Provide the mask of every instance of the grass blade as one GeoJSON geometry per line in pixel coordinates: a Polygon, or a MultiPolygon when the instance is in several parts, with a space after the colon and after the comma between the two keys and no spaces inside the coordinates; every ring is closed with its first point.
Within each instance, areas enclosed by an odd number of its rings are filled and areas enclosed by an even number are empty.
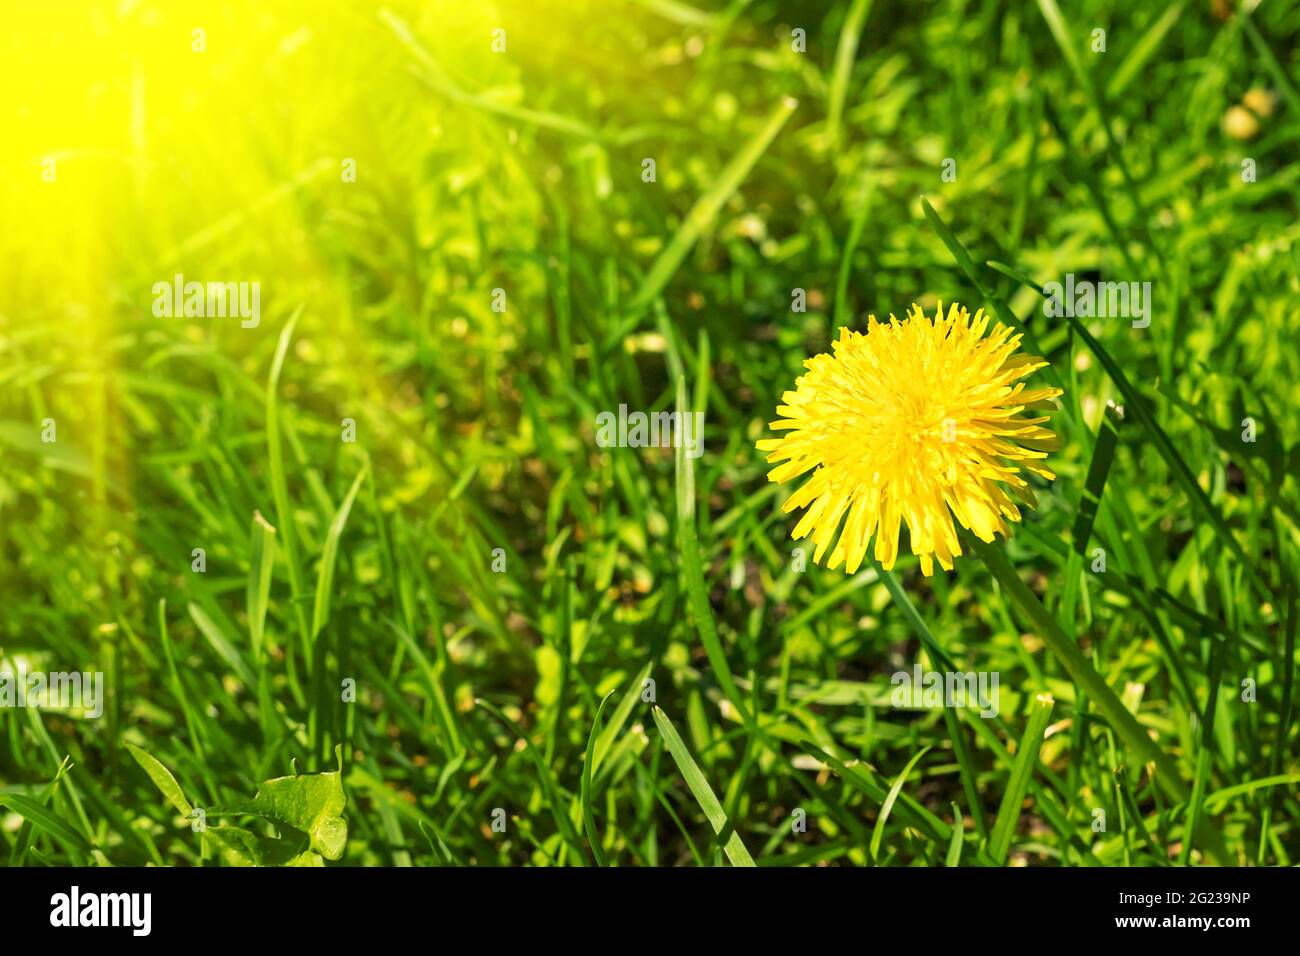
{"type": "MultiPolygon", "coordinates": [[[[1272,601],[1271,591],[1252,561],[1235,537],[1225,520],[1196,480],[1194,475],[1167,434],[1154,418],[1146,398],[1136,390],[1113,357],[1076,317],[1065,315],[1066,319],[1096,357],[1125,399],[1127,412],[1131,412],[1152,438],[1157,451],[1170,467],[1172,473],[1192,501],[1207,517],[1221,541],[1236,555],[1251,582],[1263,597],[1272,601]]],[[[1041,293],[1043,289],[1029,280],[1028,285],[1041,293]]]]}
{"type": "Polygon", "coordinates": [[[608,865],[601,847],[600,833],[597,828],[591,803],[591,784],[597,737],[602,713],[612,693],[602,699],[597,710],[588,739],[583,768],[580,796],[582,807],[584,826],[592,854],[598,867],[604,867],[608,865]]]}
{"type": "Polygon", "coordinates": [[[945,866],[950,867],[959,867],[961,855],[964,844],[963,820],[959,806],[954,801],[951,805],[953,811],[954,821],[948,849],[945,859],[945,866]]]}
{"type": "Polygon", "coordinates": [[[304,610],[298,600],[304,590],[298,558],[295,524],[289,499],[280,431],[280,412],[278,398],[278,388],[284,362],[301,311],[301,307],[287,321],[280,335],[268,379],[266,394],[265,412],[269,478],[277,514],[278,526],[282,534],[291,590],[290,601],[297,619],[303,651],[309,664],[309,638],[304,610]]]}
{"type": "Polygon", "coordinates": [[[855,0],[845,19],[839,38],[829,90],[827,126],[828,138],[832,147],[838,143],[843,110],[861,33],[871,7],[871,0],[855,0]]]}
{"type": "Polygon", "coordinates": [[[870,843],[870,856],[872,860],[878,862],[880,845],[882,841],[886,824],[893,807],[906,780],[912,770],[919,761],[931,748],[926,746],[916,753],[912,757],[900,772],[891,787],[882,805],[874,827],[870,843]]]}
{"type": "Polygon", "coordinates": [[[329,620],[332,585],[340,539],[362,482],[368,473],[369,466],[367,462],[360,469],[329,527],[318,570],[318,577],[312,619],[311,634],[313,642],[329,620]]]}
{"type": "Polygon", "coordinates": [[[263,635],[273,572],[276,530],[263,517],[259,511],[255,511],[252,523],[252,539],[250,569],[246,592],[246,604],[251,639],[255,657],[260,663],[263,655],[263,635]]]}
{"type": "Polygon", "coordinates": [[[641,694],[646,679],[649,675],[653,666],[653,661],[646,663],[636,676],[619,702],[607,724],[600,732],[595,743],[593,762],[591,768],[593,775],[597,773],[604,760],[641,694]]]}
{"type": "Polygon", "coordinates": [[[484,699],[477,699],[476,704],[489,712],[524,744],[524,749],[534,764],[545,795],[545,802],[557,824],[560,833],[574,851],[576,865],[585,866],[586,862],[581,851],[582,844],[565,808],[566,803],[562,801],[560,788],[551,770],[542,755],[520,728],[495,705],[484,699]]]}
{"type": "Polygon", "coordinates": [[[90,853],[93,848],[89,841],[63,817],[30,798],[19,794],[9,793],[0,793],[0,806],[6,806],[37,828],[83,852],[90,853]]]}
{"type": "MultiPolygon", "coordinates": [[[[676,499],[680,548],[688,601],[708,659],[716,678],[726,697],[747,726],[751,721],[740,693],[734,682],[716,627],[712,608],[708,600],[696,528],[695,509],[694,459],[686,453],[685,442],[681,441],[676,450],[676,499]]],[[[688,414],[684,377],[679,377],[677,385],[677,410],[682,417],[688,414]]]]}
{"type": "MultiPolygon", "coordinates": [[[[771,113],[762,129],[749,140],[724,168],[715,185],[700,197],[651,267],[627,307],[628,320],[633,322],[648,309],[670,280],[696,241],[712,226],[723,206],[736,191],[779,132],[798,105],[797,100],[785,96],[771,113]]],[[[621,342],[629,328],[621,328],[611,337],[610,342],[621,342]]]]}
{"type": "Polygon", "coordinates": [[[1045,731],[1054,703],[1050,695],[1042,694],[1037,696],[1031,708],[1029,719],[1017,751],[1016,761],[1000,806],[989,842],[990,854],[999,865],[1005,863],[1011,842],[1018,822],[1029,781],[1038,758],[1045,731]]]}
{"type": "Polygon", "coordinates": [[[1119,414],[1113,405],[1107,408],[1102,418],[1085,481],[1085,486],[1081,494],[1071,535],[1075,553],[1085,555],[1118,442],[1116,424],[1119,414]]]}
{"type": "MultiPolygon", "coordinates": [[[[1034,334],[1002,298],[994,294],[977,272],[975,263],[970,254],[925,197],[921,197],[922,209],[930,224],[970,282],[974,285],[982,300],[988,303],[998,318],[1021,333],[1027,346],[1036,355],[1046,355],[1034,334]]],[[[1052,385],[1065,391],[1065,385],[1053,366],[1049,362],[1041,371],[1052,385]]],[[[1073,415],[1068,405],[1063,409],[1068,419],[1073,415]]]]}
{"type": "Polygon", "coordinates": [[[1161,44],[1168,33],[1181,18],[1188,0],[1179,0],[1169,6],[1159,18],[1149,27],[1112,76],[1106,90],[1106,99],[1114,101],[1142,69],[1161,44]]]}
{"type": "Polygon", "coordinates": [[[172,773],[159,761],[146,751],[139,747],[129,744],[125,745],[135,760],[148,775],[169,803],[182,815],[188,817],[192,814],[193,808],[185,796],[182,789],[172,773]]]}
{"type": "Polygon", "coordinates": [[[969,543],[1004,589],[1020,606],[1037,628],[1039,634],[1075,682],[1079,685],[1111,724],[1124,742],[1145,763],[1154,764],[1158,771],[1155,778],[1158,784],[1177,801],[1187,800],[1187,792],[1175,763],[1149,736],[1070,637],[1064,632],[1051,614],[1016,573],[998,545],[984,542],[973,536],[967,536],[969,543]]]}
{"type": "Polygon", "coordinates": [[[1076,318],[1067,315],[1068,321],[1098,359],[1124,396],[1127,406],[1152,437],[1157,451],[1169,466],[1174,476],[1193,502],[1209,520],[1219,538],[1238,557],[1245,572],[1262,596],[1271,600],[1271,591],[1219,512],[1200,485],[1176,447],[1155,419],[1145,398],[1136,391],[1113,358],[1076,318]]]}
{"type": "MultiPolygon", "coordinates": [[[[720,834],[729,826],[726,814],[717,798],[683,741],[662,709],[656,706],[653,712],[655,721],[665,741],[667,747],[686,783],[716,834],[720,834]]],[[[751,867],[755,864],[739,835],[733,830],[723,849],[733,866],[751,867]]]]}
{"type": "Polygon", "coordinates": [[[248,688],[256,688],[257,679],[235,644],[205,610],[195,603],[190,603],[187,608],[191,618],[199,630],[220,658],[233,669],[239,678],[248,688]]]}

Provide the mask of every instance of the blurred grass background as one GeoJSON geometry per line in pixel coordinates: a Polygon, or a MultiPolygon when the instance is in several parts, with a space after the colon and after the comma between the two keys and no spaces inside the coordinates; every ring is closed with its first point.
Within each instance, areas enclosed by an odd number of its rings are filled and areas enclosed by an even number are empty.
{"type": "Polygon", "coordinates": [[[343,743],[350,864],[827,864],[1001,863],[984,842],[1007,804],[1011,863],[1146,865],[1204,860],[1187,820],[1209,820],[1223,863],[1293,864],[1300,816],[1291,711],[1300,309],[1297,3],[838,2],[566,2],[85,4],[22,11],[0,39],[0,270],[0,669],[105,670],[111,699],[99,722],[54,711],[0,710],[0,792],[33,797],[94,849],[14,811],[0,818],[8,862],[214,863],[124,749],[135,744],[169,767],[195,806],[230,807],[291,765],[326,771],[343,743]],[[753,444],[807,356],[827,349],[837,327],[943,300],[990,308],[994,297],[1027,322],[1064,385],[1056,479],[1004,549],[1021,574],[1182,769],[1193,798],[1170,804],[1131,761],[976,559],[927,581],[908,558],[890,576],[795,569],[787,519],[753,444]],[[1191,493],[1098,357],[1030,288],[1066,274],[1154,284],[1152,326],[1097,319],[1088,327],[1166,433],[1204,498],[1191,493]],[[693,465],[695,543],[684,540],[672,450],[597,448],[598,411],[673,408],[679,374],[707,419],[705,455],[693,465]],[[1001,673],[1000,719],[889,707],[890,673],[938,664],[930,640],[962,669],[1001,673]],[[153,317],[151,286],[173,277],[261,283],[262,322],[153,317]],[[1057,699],[1027,789],[1006,799],[1013,762],[1039,692],[1057,699]],[[260,633],[257,541],[276,541],[264,635],[260,633]],[[1101,499],[1090,538],[1071,536],[1086,486],[1101,499]],[[1110,462],[1102,415],[1109,400],[1129,406],[1110,462]],[[972,261],[968,271],[923,209],[922,195],[972,261]],[[707,600],[690,600],[697,552],[707,600]],[[747,704],[743,719],[724,693],[731,680],[747,704]],[[1089,570],[1095,547],[1107,549],[1107,573],[1089,570]],[[706,653],[715,631],[726,671],[706,653]]]}

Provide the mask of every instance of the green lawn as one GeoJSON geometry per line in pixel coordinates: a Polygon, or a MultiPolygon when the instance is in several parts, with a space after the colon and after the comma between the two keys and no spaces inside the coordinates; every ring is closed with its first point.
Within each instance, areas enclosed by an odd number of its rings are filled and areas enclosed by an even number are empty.
{"type": "Polygon", "coordinates": [[[1292,865],[1300,861],[1300,765],[1293,722],[1300,408],[1300,3],[843,0],[542,0],[233,5],[216,12],[150,5],[67,21],[36,5],[0,41],[0,120],[9,132],[0,164],[0,671],[103,672],[106,698],[98,719],[73,708],[0,707],[0,860],[15,865],[831,865],[1292,865]],[[814,564],[756,446],[805,362],[849,328],[943,300],[1025,328],[1025,349],[1049,359],[1034,381],[1064,388],[1051,420],[1063,443],[1013,534],[925,578],[907,547],[890,573],[869,561],[852,576],[814,564]],[[258,282],[259,320],[154,315],[155,283],[258,282]],[[1042,290],[1071,281],[1150,283],[1149,321],[1048,314],[1042,290]],[[890,676],[913,670],[998,675],[998,713],[896,701],[890,676]],[[598,415],[704,411],[703,448],[604,447],[598,415]]]}

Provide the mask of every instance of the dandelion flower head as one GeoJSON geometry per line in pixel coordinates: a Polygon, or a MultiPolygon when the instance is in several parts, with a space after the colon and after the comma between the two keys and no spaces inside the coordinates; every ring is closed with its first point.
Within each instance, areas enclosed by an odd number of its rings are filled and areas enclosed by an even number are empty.
{"type": "Polygon", "coordinates": [[[953,303],[946,315],[940,302],[932,320],[915,304],[902,322],[891,315],[886,325],[869,316],[866,333],[842,329],[832,351],[808,359],[793,391],[785,392],[770,430],[785,434],[757,442],[772,467],[768,480],[783,483],[811,472],[811,476],[783,503],[784,512],[805,509],[792,534],[795,540],[811,535],[816,563],[830,550],[828,567],[856,573],[874,534],[874,558],[888,571],[896,562],[902,523],[906,523],[910,548],[929,577],[935,560],[947,571],[961,550],[954,520],[986,542],[1008,533],[1007,522],[1021,519],[1015,499],[1032,507],[1036,499],[1023,473],[1053,478],[1043,459],[1060,441],[1044,424],[1059,388],[1029,388],[1022,380],[1047,362],[1017,351],[1021,336],[999,322],[987,336],[990,319],[982,309],[973,314],[953,303]]]}

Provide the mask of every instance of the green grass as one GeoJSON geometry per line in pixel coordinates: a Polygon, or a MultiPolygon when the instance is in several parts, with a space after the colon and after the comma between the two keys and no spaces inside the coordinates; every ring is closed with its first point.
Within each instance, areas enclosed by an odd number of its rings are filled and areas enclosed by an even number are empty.
{"type": "MultiPolygon", "coordinates": [[[[1300,188],[1299,3],[1272,0],[1221,22],[1206,4],[833,2],[391,4],[347,13],[287,10],[213,35],[210,73],[145,75],[148,109],[106,146],[70,131],[31,150],[69,149],[56,184],[40,184],[34,164],[0,172],[39,226],[0,247],[0,670],[103,670],[109,696],[99,720],[53,709],[0,709],[0,859],[15,865],[1059,865],[1296,864],[1300,859],[1300,764],[1293,727],[1300,455],[1300,188]],[[827,350],[838,328],[940,300],[989,309],[1051,362],[1035,379],[1065,388],[1052,422],[1064,443],[1022,524],[927,580],[911,557],[849,576],[800,563],[756,442],[808,356],[827,350]],[[153,318],[149,286],[179,271],[193,278],[262,281],[262,323],[153,318]],[[1042,288],[1066,274],[1153,283],[1152,324],[1045,316],[1042,288]],[[597,446],[596,415],[623,405],[641,411],[706,410],[705,453],[597,446]],[[891,674],[926,669],[998,672],[1000,712],[892,705],[891,674]],[[1253,140],[1228,137],[1220,120],[1252,88],[1275,94],[1253,140]],[[191,85],[224,111],[207,127],[167,109],[164,91],[191,85]],[[222,77],[254,75],[268,86],[245,102],[222,77]],[[340,157],[357,158],[357,182],[339,180],[340,157]],[[507,53],[490,52],[495,27],[508,30],[507,53]],[[311,40],[286,43],[310,19],[311,40]]],[[[130,64],[108,60],[106,97],[130,101],[130,64]]]]}

